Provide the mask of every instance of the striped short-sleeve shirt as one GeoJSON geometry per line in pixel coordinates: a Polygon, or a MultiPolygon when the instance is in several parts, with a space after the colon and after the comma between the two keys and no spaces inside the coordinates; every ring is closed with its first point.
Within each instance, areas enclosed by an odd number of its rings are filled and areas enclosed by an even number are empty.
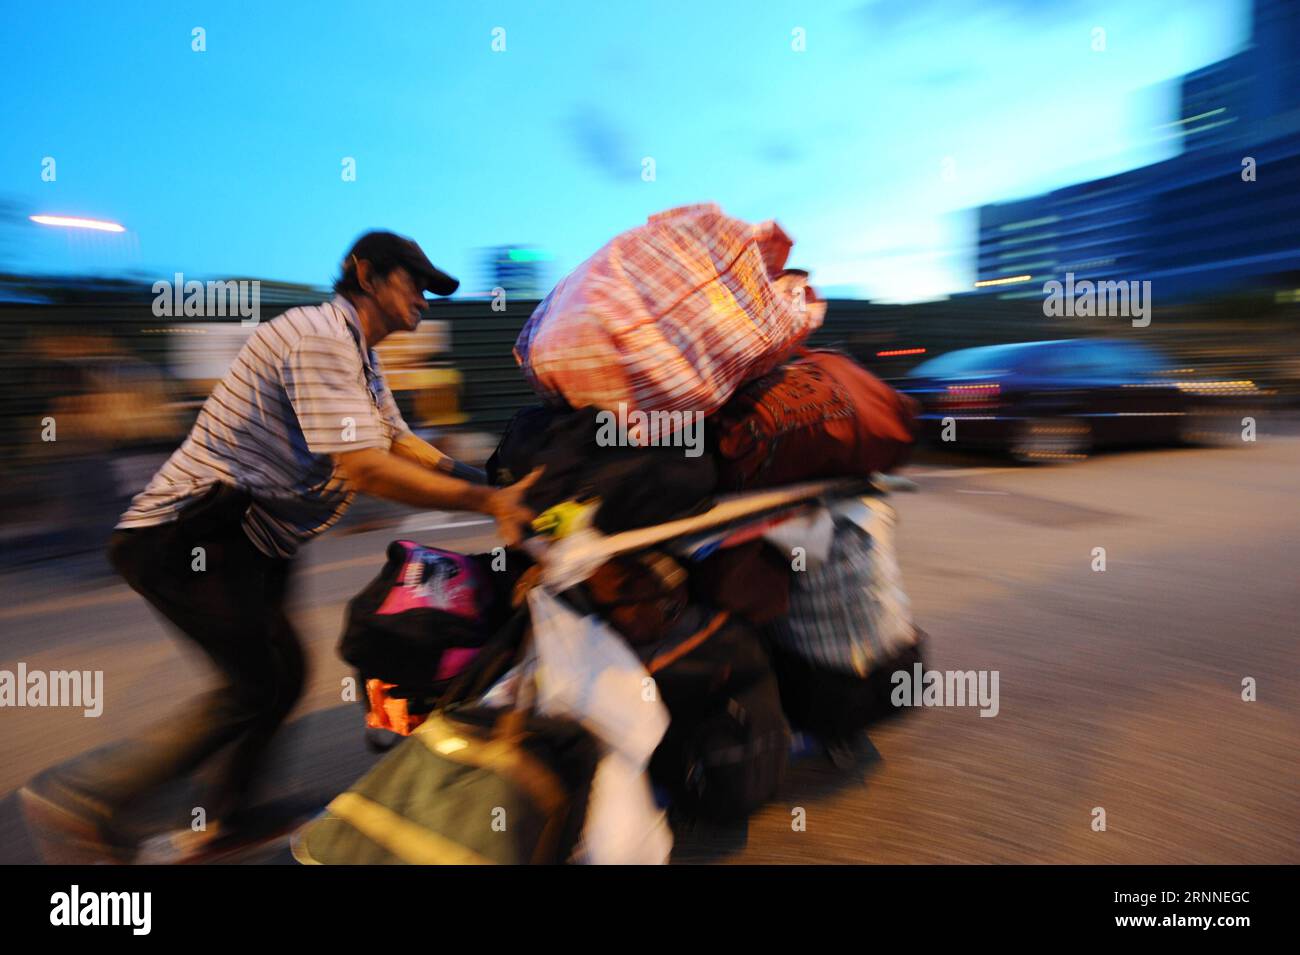
{"type": "Polygon", "coordinates": [[[255,545],[267,555],[289,557],[299,545],[337,523],[355,496],[337,472],[331,454],[370,448],[389,449],[393,440],[409,430],[382,375],[376,354],[364,346],[355,308],[340,296],[320,306],[296,308],[257,326],[201,410],[189,435],[132,503],[116,526],[122,530],[171,522],[186,503],[220,482],[249,491],[253,501],[244,519],[244,529],[255,545]]]}

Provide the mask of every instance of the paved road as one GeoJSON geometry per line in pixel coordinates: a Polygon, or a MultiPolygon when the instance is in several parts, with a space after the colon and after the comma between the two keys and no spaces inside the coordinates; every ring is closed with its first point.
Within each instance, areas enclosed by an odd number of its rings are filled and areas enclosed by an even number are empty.
{"type": "MultiPolygon", "coordinates": [[[[857,776],[838,774],[817,758],[799,762],[779,799],[741,828],[690,832],[679,839],[677,858],[687,862],[929,862],[1294,863],[1300,860],[1300,650],[1297,645],[1300,509],[1296,505],[1300,437],[1268,438],[1238,450],[1169,450],[1108,455],[1066,467],[1014,468],[979,460],[913,468],[922,493],[894,497],[902,517],[901,558],[919,622],[932,635],[930,667],[998,671],[999,712],[987,719],[974,708],[920,708],[873,732],[882,759],[857,776]],[[1244,679],[1255,680],[1257,701],[1242,701],[1244,679]],[[1097,547],[1106,548],[1106,571],[1092,570],[1097,547]],[[793,831],[795,809],[806,811],[806,830],[793,831]],[[1092,828],[1097,807],[1105,810],[1105,832],[1092,828]]],[[[101,669],[106,673],[105,711],[97,720],[66,710],[0,709],[0,862],[35,859],[11,793],[35,772],[118,740],[197,693],[207,680],[203,666],[164,634],[139,598],[108,580],[61,579],[47,570],[6,576],[0,615],[0,668],[101,669]]],[[[277,758],[273,794],[327,800],[368,767],[357,707],[339,701],[347,668],[333,655],[344,603],[378,569],[384,544],[399,533],[461,549],[487,549],[493,541],[472,515],[406,516],[403,528],[353,526],[309,547],[297,614],[315,666],[310,688],[277,758]]]]}

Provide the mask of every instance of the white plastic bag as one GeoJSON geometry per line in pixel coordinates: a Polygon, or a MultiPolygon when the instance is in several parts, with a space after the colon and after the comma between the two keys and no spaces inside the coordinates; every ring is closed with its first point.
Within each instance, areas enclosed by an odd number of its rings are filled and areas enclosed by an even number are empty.
{"type": "Polygon", "coordinates": [[[581,616],[542,587],[535,587],[528,595],[536,663],[537,706],[540,712],[564,714],[578,721],[605,745],[622,753],[633,764],[644,768],[668,727],[670,717],[653,686],[653,680],[623,639],[596,616],[581,616]]]}
{"type": "Polygon", "coordinates": [[[646,669],[620,636],[595,616],[581,616],[540,586],[529,592],[537,712],[575,719],[594,735],[605,750],[592,783],[582,840],[575,858],[589,864],[665,864],[671,852],[672,836],[664,812],[655,805],[645,767],[668,727],[669,716],[646,669]]]}
{"type": "Polygon", "coordinates": [[[668,863],[674,840],[665,811],[656,806],[646,772],[629,761],[617,751],[610,751],[598,763],[592,785],[581,842],[575,851],[575,861],[583,864],[606,865],[659,865],[668,863]]]}

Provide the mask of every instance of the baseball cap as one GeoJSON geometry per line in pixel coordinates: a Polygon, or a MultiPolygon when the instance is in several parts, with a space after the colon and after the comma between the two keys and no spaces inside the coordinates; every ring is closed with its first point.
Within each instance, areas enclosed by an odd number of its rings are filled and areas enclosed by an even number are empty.
{"type": "Polygon", "coordinates": [[[436,268],[414,240],[388,231],[371,231],[361,236],[349,251],[344,261],[344,272],[347,273],[349,260],[354,257],[358,260],[364,259],[386,271],[397,264],[403,266],[416,281],[421,289],[443,296],[452,294],[459,286],[459,281],[436,268]]]}

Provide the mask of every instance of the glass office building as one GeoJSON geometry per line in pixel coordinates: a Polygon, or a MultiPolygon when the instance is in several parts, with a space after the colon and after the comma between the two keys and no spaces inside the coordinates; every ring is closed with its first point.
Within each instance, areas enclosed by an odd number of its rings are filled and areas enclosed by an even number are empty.
{"type": "Polygon", "coordinates": [[[1300,205],[1300,4],[1273,0],[1257,0],[1252,23],[1252,42],[1246,50],[1181,78],[1178,115],[1168,126],[1182,139],[1183,151],[1171,159],[1106,178],[1076,184],[1022,200],[986,205],[978,210],[977,291],[1005,299],[1041,297],[1044,283],[1073,272],[1075,279],[1151,281],[1153,297],[1167,304],[1244,288],[1300,288],[1300,235],[1294,224],[1300,205]]]}

